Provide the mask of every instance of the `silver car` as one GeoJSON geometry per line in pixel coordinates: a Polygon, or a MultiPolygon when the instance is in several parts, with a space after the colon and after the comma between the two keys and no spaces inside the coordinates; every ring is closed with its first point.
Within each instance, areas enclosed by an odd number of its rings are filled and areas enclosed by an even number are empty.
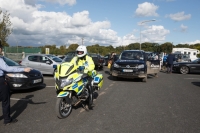
{"type": "Polygon", "coordinates": [[[20,64],[24,66],[30,67],[38,70],[43,74],[54,74],[54,70],[53,65],[56,65],[61,63],[62,61],[62,59],[61,59],[56,56],[49,54],[31,54],[33,55],[28,55],[22,60],[20,64]]]}

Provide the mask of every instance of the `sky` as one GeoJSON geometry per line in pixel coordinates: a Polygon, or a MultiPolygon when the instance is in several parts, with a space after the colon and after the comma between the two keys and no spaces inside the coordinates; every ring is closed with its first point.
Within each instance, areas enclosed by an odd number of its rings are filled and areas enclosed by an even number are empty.
{"type": "Polygon", "coordinates": [[[137,43],[149,42],[163,44],[161,43],[170,42],[174,45],[181,44],[193,44],[200,43],[200,0],[0,0],[0,6],[1,10],[6,11],[10,14],[10,18],[12,25],[13,32],[8,39],[8,43],[11,46],[33,46],[35,47],[55,44],[58,47],[65,44],[67,48],[71,44],[76,44],[89,46],[91,45],[98,44],[102,46],[107,46],[111,45],[114,47],[127,45],[131,43],[137,43]]]}

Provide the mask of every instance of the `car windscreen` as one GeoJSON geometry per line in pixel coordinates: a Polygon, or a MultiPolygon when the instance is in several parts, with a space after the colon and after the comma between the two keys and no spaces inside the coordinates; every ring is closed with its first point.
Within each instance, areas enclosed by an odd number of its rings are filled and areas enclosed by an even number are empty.
{"type": "Polygon", "coordinates": [[[144,60],[144,57],[141,51],[126,51],[122,52],[119,58],[119,59],[124,60],[144,60]]]}
{"type": "Polygon", "coordinates": [[[22,66],[20,64],[6,57],[3,57],[4,60],[8,66],[22,66]]]}
{"type": "Polygon", "coordinates": [[[62,59],[61,59],[56,56],[51,55],[47,55],[49,58],[56,62],[62,62],[62,59]]]}

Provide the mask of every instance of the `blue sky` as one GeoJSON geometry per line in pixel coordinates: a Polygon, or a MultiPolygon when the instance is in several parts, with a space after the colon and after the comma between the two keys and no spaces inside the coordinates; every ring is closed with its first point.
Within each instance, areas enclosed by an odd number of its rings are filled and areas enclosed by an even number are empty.
{"type": "Polygon", "coordinates": [[[0,8],[4,11],[8,11],[10,14],[10,18],[13,25],[13,33],[9,36],[8,43],[12,46],[18,45],[23,46],[43,46],[49,44],[56,44],[57,46],[64,45],[68,46],[70,44],[75,43],[82,44],[82,38],[84,45],[89,45],[98,44],[106,46],[110,45],[117,46],[126,45],[137,42],[153,42],[158,43],[171,42],[175,45],[181,43],[193,44],[200,43],[200,32],[199,34],[200,26],[199,22],[200,20],[200,7],[199,9],[200,1],[198,0],[114,0],[39,0],[8,0],[10,1],[0,0],[0,8]]]}

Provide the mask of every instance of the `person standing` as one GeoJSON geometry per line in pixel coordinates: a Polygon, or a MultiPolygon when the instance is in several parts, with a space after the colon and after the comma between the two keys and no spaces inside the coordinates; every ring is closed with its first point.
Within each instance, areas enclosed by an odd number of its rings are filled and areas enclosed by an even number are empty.
{"type": "Polygon", "coordinates": [[[31,68],[21,68],[11,67],[6,64],[4,60],[2,55],[3,45],[1,43],[1,39],[0,41],[0,65],[1,63],[0,68],[0,101],[2,101],[2,109],[4,121],[4,125],[8,125],[12,123],[15,123],[19,120],[15,119],[12,119],[10,116],[10,90],[8,84],[6,83],[5,76],[5,72],[20,72],[24,71],[26,72],[30,72],[31,68]]]}
{"type": "Polygon", "coordinates": [[[169,56],[165,53],[164,52],[163,61],[162,70],[165,71],[166,71],[167,65],[167,56],[169,56]]]}
{"type": "Polygon", "coordinates": [[[172,53],[168,55],[167,60],[167,73],[170,73],[171,75],[172,71],[173,63],[175,61],[175,57],[172,53]]]}

